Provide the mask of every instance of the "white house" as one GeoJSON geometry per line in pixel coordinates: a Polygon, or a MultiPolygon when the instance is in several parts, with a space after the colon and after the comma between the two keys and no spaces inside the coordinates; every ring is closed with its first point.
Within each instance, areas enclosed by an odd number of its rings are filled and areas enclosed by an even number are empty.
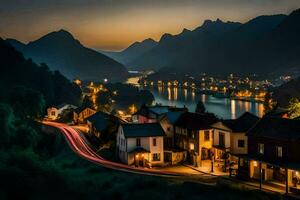
{"type": "Polygon", "coordinates": [[[117,135],[116,148],[120,161],[129,165],[142,166],[142,167],[163,166],[164,162],[164,155],[163,138],[165,134],[160,124],[158,123],[149,123],[147,124],[124,124],[120,125],[118,131],[117,135]]]}
{"type": "Polygon", "coordinates": [[[53,120],[54,120],[58,119],[60,115],[61,115],[64,110],[71,109],[76,109],[77,107],[73,105],[69,104],[59,104],[61,105],[51,107],[47,109],[47,118],[53,120]]]}
{"type": "Polygon", "coordinates": [[[248,112],[246,112],[238,118],[233,120],[225,120],[216,123],[211,126],[214,128],[213,147],[214,147],[215,159],[220,160],[224,159],[224,153],[227,152],[231,155],[230,158],[231,161],[236,161],[236,156],[248,154],[248,139],[245,133],[258,122],[259,118],[256,116],[248,112]]]}

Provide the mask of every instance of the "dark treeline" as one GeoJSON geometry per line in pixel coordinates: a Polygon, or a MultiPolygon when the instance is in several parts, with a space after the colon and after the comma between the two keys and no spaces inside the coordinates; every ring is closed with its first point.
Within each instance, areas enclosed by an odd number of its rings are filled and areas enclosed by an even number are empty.
{"type": "Polygon", "coordinates": [[[77,105],[80,103],[81,91],[79,87],[72,83],[57,71],[51,72],[46,64],[37,65],[30,59],[25,59],[21,52],[17,51],[6,42],[0,38],[0,64],[1,68],[0,79],[0,88],[1,92],[0,97],[0,102],[17,103],[12,101],[11,96],[22,99],[22,97],[26,98],[27,104],[33,104],[38,103],[35,99],[41,95],[45,102],[38,102],[41,103],[45,103],[45,106],[54,105],[62,103],[69,103],[77,105]],[[26,92],[32,93],[27,95],[26,92]]]}

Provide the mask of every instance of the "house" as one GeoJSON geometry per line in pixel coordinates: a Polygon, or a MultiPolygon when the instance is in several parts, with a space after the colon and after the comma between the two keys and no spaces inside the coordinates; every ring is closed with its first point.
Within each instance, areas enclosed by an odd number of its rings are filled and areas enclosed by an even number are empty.
{"type": "Polygon", "coordinates": [[[211,155],[213,144],[213,129],[211,126],[219,120],[212,114],[208,113],[200,113],[184,112],[178,119],[175,124],[175,133],[174,137],[175,141],[175,147],[188,151],[188,158],[187,158],[190,162],[196,166],[200,166],[203,160],[211,159],[211,155]]]}
{"type": "Polygon", "coordinates": [[[146,124],[124,124],[120,125],[118,130],[116,144],[116,152],[119,157],[120,161],[129,165],[142,166],[142,167],[163,166],[164,162],[164,156],[163,139],[165,135],[164,131],[159,123],[150,123],[146,124]]]}
{"type": "Polygon", "coordinates": [[[159,120],[159,122],[163,129],[166,135],[164,138],[164,159],[165,165],[175,165],[182,162],[186,160],[187,155],[187,151],[177,148],[176,149],[174,137],[175,128],[174,126],[176,122],[179,118],[184,112],[185,111],[169,111],[161,116],[159,120]]]}
{"type": "Polygon", "coordinates": [[[69,104],[65,104],[65,103],[63,104],[59,104],[61,105],[51,107],[47,109],[47,118],[51,120],[55,120],[58,119],[63,112],[65,110],[72,109],[76,109],[77,107],[73,105],[69,104]]]}
{"type": "Polygon", "coordinates": [[[73,117],[74,123],[80,123],[78,124],[85,123],[87,118],[96,113],[96,110],[90,107],[82,106],[74,110],[73,115],[74,113],[73,117]]]}
{"type": "Polygon", "coordinates": [[[159,121],[159,117],[164,114],[170,111],[187,111],[187,108],[179,108],[168,106],[156,105],[152,106],[142,105],[140,109],[135,113],[132,116],[132,118],[133,122],[138,123],[155,123],[159,121]]]}
{"type": "MultiPolygon", "coordinates": [[[[117,131],[119,123],[119,119],[113,115],[103,112],[99,111],[97,112],[86,119],[88,127],[89,133],[90,135],[94,135],[99,138],[104,134],[109,134],[117,131]]],[[[105,139],[103,136],[102,139],[105,139]]]]}
{"type": "Polygon", "coordinates": [[[290,190],[300,192],[299,188],[300,156],[300,124],[298,120],[289,119],[272,117],[264,117],[252,128],[247,132],[248,142],[248,155],[239,157],[239,162],[238,177],[243,178],[260,180],[260,183],[266,182],[270,182],[285,186],[287,194],[290,190]]]}
{"type": "Polygon", "coordinates": [[[250,129],[259,121],[259,117],[256,116],[248,112],[246,112],[237,119],[223,120],[212,125],[214,129],[214,139],[213,143],[215,160],[223,160],[227,155],[224,153],[230,153],[230,161],[237,162],[237,157],[235,157],[239,155],[243,155],[248,153],[248,139],[245,133],[250,129]]]}
{"type": "Polygon", "coordinates": [[[159,118],[159,122],[164,130],[164,131],[166,134],[165,138],[164,139],[164,148],[167,149],[172,149],[174,146],[174,131],[175,133],[174,125],[175,123],[178,119],[184,112],[182,111],[170,111],[166,113],[165,113],[159,118]]]}

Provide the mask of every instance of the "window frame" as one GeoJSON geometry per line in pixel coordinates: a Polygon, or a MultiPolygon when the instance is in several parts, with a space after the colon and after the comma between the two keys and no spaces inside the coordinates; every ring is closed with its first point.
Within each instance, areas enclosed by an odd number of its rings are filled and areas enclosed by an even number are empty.
{"type": "Polygon", "coordinates": [[[139,147],[141,146],[141,139],[140,138],[136,138],[136,146],[139,147]]]}
{"type": "Polygon", "coordinates": [[[153,153],[152,156],[152,161],[161,161],[161,158],[160,153],[153,153]]]}
{"type": "Polygon", "coordinates": [[[245,148],[245,140],[243,139],[238,139],[238,142],[237,147],[240,148],[245,148]],[[240,143],[241,141],[243,145],[241,147],[240,143]]]}
{"type": "Polygon", "coordinates": [[[204,141],[210,141],[210,131],[209,130],[205,130],[204,133],[204,141]],[[207,137],[208,135],[208,139],[207,137]]]}
{"type": "Polygon", "coordinates": [[[263,155],[264,155],[265,151],[263,150],[265,150],[264,145],[264,143],[258,143],[258,154],[263,155]],[[261,149],[261,147],[262,147],[262,148],[261,149]]]}
{"type": "Polygon", "coordinates": [[[152,138],[152,145],[156,147],[157,145],[157,138],[152,138]]]}

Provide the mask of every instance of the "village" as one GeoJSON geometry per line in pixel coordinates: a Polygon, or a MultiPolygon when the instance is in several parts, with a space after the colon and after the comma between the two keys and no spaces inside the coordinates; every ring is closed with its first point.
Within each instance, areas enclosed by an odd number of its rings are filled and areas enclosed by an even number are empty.
{"type": "Polygon", "coordinates": [[[228,177],[263,188],[267,188],[272,191],[289,194],[300,194],[300,158],[298,153],[300,149],[300,133],[299,118],[293,119],[288,119],[286,112],[280,110],[271,112],[260,118],[247,112],[235,119],[220,119],[212,113],[206,112],[204,106],[200,104],[195,112],[189,111],[186,107],[182,108],[157,104],[153,105],[144,104],[138,108],[131,109],[132,113],[124,115],[123,111],[113,113],[97,110],[92,104],[79,107],[67,104],[47,108],[46,121],[57,121],[66,115],[64,111],[68,110],[72,122],[67,122],[72,126],[81,131],[83,136],[88,140],[93,148],[100,154],[104,148],[110,154],[106,159],[116,162],[122,163],[137,169],[143,168],[186,172],[197,171],[215,176],[228,177]]]}

